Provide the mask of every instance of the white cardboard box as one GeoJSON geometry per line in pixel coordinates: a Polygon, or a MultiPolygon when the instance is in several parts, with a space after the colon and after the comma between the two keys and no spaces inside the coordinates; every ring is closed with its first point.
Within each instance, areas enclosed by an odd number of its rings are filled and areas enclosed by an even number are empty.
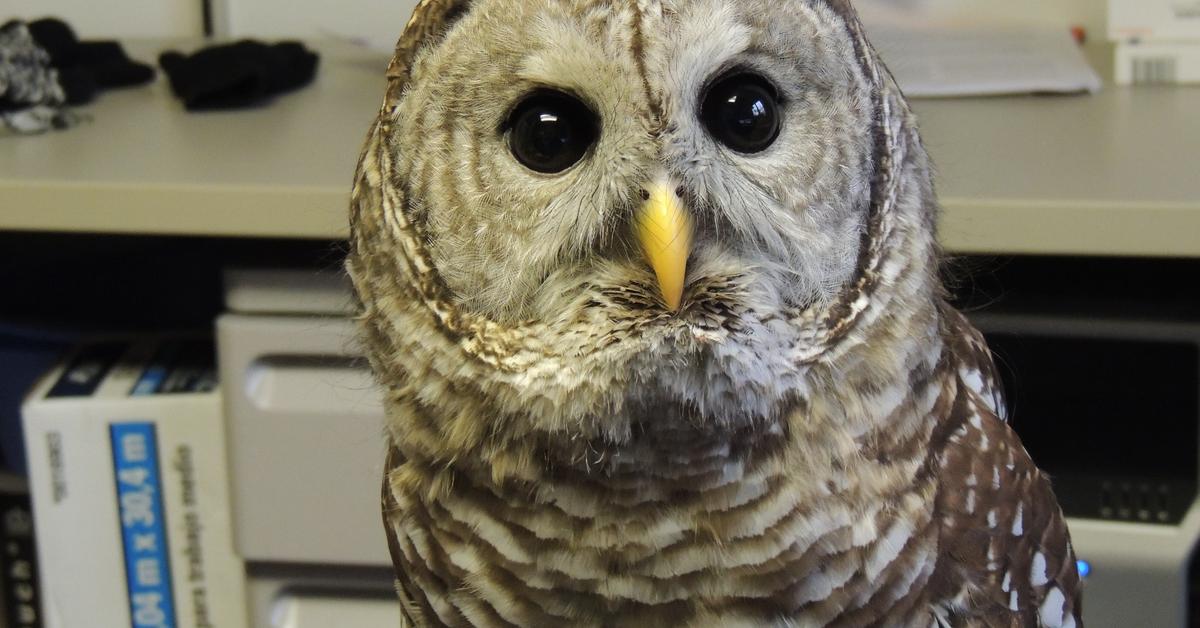
{"type": "Polygon", "coordinates": [[[1200,0],[1108,0],[1108,27],[1109,39],[1117,42],[1144,41],[1190,41],[1200,43],[1200,0]]]}
{"type": "Polygon", "coordinates": [[[23,411],[45,611],[48,628],[104,627],[109,628],[237,628],[246,626],[245,569],[233,550],[221,401],[214,377],[210,339],[175,339],[130,342],[118,341],[89,346],[46,375],[26,400],[23,411]]]}
{"type": "Polygon", "coordinates": [[[1118,85],[1187,84],[1200,83],[1200,41],[1191,44],[1179,43],[1146,42],[1118,44],[1115,49],[1114,80],[1118,85]]]}

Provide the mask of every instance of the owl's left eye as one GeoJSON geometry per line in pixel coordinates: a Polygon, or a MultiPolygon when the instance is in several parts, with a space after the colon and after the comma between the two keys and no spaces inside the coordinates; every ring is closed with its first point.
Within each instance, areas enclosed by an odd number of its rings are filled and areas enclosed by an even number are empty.
{"type": "Polygon", "coordinates": [[[740,71],[724,76],[713,83],[704,95],[701,105],[700,118],[713,137],[735,151],[748,154],[761,152],[771,145],[778,136],[781,127],[779,99],[776,89],[766,78],[752,72],[740,71]]]}
{"type": "Polygon", "coordinates": [[[529,95],[514,108],[505,125],[508,129],[510,149],[519,162],[534,171],[547,174],[562,172],[578,162],[597,138],[599,124],[596,116],[586,105],[573,96],[554,90],[539,90],[529,95]]]}

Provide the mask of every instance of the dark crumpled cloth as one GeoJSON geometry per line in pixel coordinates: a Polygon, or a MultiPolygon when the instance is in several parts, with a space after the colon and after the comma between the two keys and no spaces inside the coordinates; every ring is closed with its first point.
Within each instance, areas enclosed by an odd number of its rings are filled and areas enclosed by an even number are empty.
{"type": "Polygon", "coordinates": [[[81,104],[92,100],[98,90],[135,86],[150,82],[156,74],[153,67],[130,59],[118,42],[110,40],[80,40],[68,24],[55,18],[46,18],[29,23],[28,27],[36,42],[51,55],[51,65],[59,70],[61,82],[67,92],[68,104],[81,104]]]}
{"type": "Polygon", "coordinates": [[[163,53],[159,59],[160,65],[168,75],[173,92],[181,99],[189,110],[227,109],[257,106],[276,95],[297,89],[310,83],[315,76],[319,56],[298,42],[284,42],[272,44],[249,40],[211,46],[187,55],[172,51],[163,53]]]}
{"type": "Polygon", "coordinates": [[[155,71],[153,67],[131,60],[117,41],[80,41],[67,23],[54,18],[46,18],[30,22],[14,20],[0,26],[0,130],[12,133],[30,134],[69,127],[82,118],[71,112],[66,106],[87,103],[94,99],[100,90],[145,84],[154,79],[155,71]]]}

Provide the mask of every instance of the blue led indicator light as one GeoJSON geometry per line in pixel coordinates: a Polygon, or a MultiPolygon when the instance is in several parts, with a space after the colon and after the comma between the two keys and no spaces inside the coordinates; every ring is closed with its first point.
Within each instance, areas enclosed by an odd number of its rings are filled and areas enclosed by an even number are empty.
{"type": "Polygon", "coordinates": [[[1089,562],[1085,560],[1077,560],[1077,568],[1080,578],[1087,578],[1091,572],[1092,568],[1089,562]]]}

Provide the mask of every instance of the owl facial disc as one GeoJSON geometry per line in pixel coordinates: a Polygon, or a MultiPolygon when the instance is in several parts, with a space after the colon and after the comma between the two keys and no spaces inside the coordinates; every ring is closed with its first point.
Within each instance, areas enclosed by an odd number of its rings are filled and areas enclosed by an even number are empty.
{"type": "Polygon", "coordinates": [[[680,188],[664,173],[654,178],[654,182],[644,187],[644,201],[636,216],[635,227],[637,239],[648,262],[656,275],[664,302],[671,311],[677,311],[682,297],[687,261],[690,252],[692,235],[691,222],[678,192],[680,188]]]}

